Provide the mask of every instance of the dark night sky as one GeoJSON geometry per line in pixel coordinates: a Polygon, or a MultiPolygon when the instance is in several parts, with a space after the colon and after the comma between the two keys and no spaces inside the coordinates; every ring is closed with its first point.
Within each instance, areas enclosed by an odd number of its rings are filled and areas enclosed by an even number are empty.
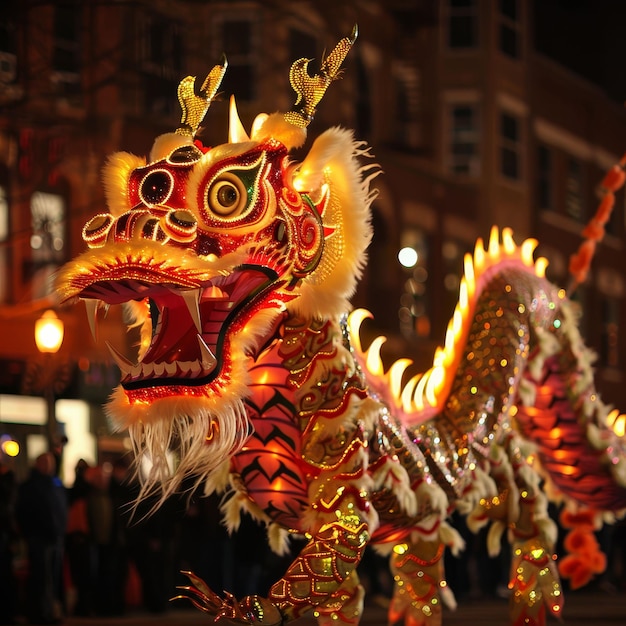
{"type": "Polygon", "coordinates": [[[626,0],[535,0],[535,29],[536,47],[538,51],[552,58],[605,89],[610,97],[621,103],[626,102],[626,0]]]}

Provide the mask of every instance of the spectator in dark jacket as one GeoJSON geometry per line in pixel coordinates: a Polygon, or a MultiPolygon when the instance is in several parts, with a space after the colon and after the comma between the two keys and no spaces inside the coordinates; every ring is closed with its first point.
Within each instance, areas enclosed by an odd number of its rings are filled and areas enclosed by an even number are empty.
{"type": "Polygon", "coordinates": [[[17,482],[14,473],[4,461],[0,452],[0,625],[15,624],[17,585],[13,569],[13,559],[18,537],[15,519],[15,503],[17,491],[17,482]]]}
{"type": "Polygon", "coordinates": [[[16,510],[18,525],[28,547],[29,571],[26,594],[27,616],[31,624],[52,624],[61,622],[62,606],[62,571],[63,547],[67,522],[67,506],[65,490],[56,477],[55,457],[50,453],[44,453],[37,458],[29,476],[19,487],[16,510]]]}

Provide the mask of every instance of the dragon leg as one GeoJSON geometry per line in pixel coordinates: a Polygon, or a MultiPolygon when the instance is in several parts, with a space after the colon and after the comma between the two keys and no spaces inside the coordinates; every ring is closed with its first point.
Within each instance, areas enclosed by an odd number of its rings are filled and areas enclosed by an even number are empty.
{"type": "Polygon", "coordinates": [[[389,624],[395,624],[404,617],[405,626],[440,626],[442,617],[441,595],[448,589],[444,576],[443,557],[445,544],[438,539],[415,538],[415,532],[410,543],[401,543],[394,547],[390,563],[395,582],[393,596],[388,614],[389,624]]]}
{"type": "Polygon", "coordinates": [[[271,587],[269,598],[280,611],[286,621],[298,618],[310,610],[322,606],[320,613],[332,618],[334,624],[357,624],[361,610],[359,601],[362,597],[356,576],[352,577],[367,543],[369,536],[366,523],[362,521],[356,515],[344,517],[333,523],[325,524],[304,548],[288,569],[284,576],[271,587]],[[352,598],[352,607],[349,612],[348,621],[339,621],[343,617],[338,600],[344,592],[352,598]],[[348,578],[352,579],[346,584],[348,578]]]}
{"type": "Polygon", "coordinates": [[[496,496],[482,498],[468,519],[468,525],[474,531],[489,520],[492,524],[488,537],[489,554],[495,555],[499,551],[501,533],[508,527],[512,550],[512,560],[509,587],[512,593],[510,600],[511,621],[514,626],[541,626],[545,625],[546,607],[555,617],[561,614],[563,601],[558,573],[555,564],[554,547],[556,536],[556,526],[547,513],[547,500],[540,490],[538,476],[531,469],[517,444],[517,438],[511,434],[503,445],[496,444],[492,447],[490,461],[490,473],[499,492],[496,496]]]}
{"type": "Polygon", "coordinates": [[[540,489],[538,475],[533,472],[516,445],[512,444],[510,454],[519,495],[519,514],[516,520],[510,522],[513,556],[509,586],[512,591],[510,602],[511,615],[514,626],[543,626],[545,622],[546,607],[553,616],[561,616],[563,605],[563,597],[558,573],[555,562],[554,547],[557,533],[555,524],[549,517],[547,511],[547,499],[540,489]]]}
{"type": "Polygon", "coordinates": [[[260,626],[280,626],[303,615],[313,609],[321,624],[335,624],[339,626],[357,626],[362,612],[363,591],[355,571],[369,538],[367,524],[355,516],[348,515],[334,523],[325,524],[308,543],[292,563],[283,577],[271,587],[268,599],[258,596],[247,596],[239,600],[227,591],[224,598],[215,593],[199,578],[190,572],[184,572],[193,584],[178,588],[186,593],[177,597],[189,599],[198,609],[215,616],[215,622],[224,619],[236,624],[260,626]]]}
{"type": "Polygon", "coordinates": [[[360,583],[356,570],[353,570],[344,581],[342,585],[332,594],[328,600],[323,603],[313,611],[313,615],[317,618],[318,626],[333,626],[337,625],[348,626],[358,626],[363,609],[364,589],[360,583]]]}

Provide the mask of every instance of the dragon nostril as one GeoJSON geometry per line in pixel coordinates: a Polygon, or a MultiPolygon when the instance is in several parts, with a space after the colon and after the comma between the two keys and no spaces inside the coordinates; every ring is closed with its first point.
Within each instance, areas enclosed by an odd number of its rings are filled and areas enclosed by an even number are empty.
{"type": "Polygon", "coordinates": [[[286,237],[286,227],[284,221],[279,221],[275,228],[274,232],[274,236],[275,240],[279,243],[283,243],[286,237]]]}
{"type": "Polygon", "coordinates": [[[161,226],[170,238],[178,242],[184,243],[192,241],[195,239],[197,231],[197,222],[195,217],[190,211],[182,209],[177,209],[168,212],[161,221],[161,226]]]}
{"type": "Polygon", "coordinates": [[[152,206],[165,203],[169,198],[172,192],[174,185],[174,181],[171,173],[165,170],[154,170],[145,176],[141,183],[139,191],[141,200],[148,206],[152,206]]]}
{"type": "Polygon", "coordinates": [[[114,219],[111,214],[98,214],[88,221],[83,228],[82,234],[83,240],[87,243],[89,247],[99,247],[103,245],[107,237],[109,231],[113,223],[114,219]]]}
{"type": "Polygon", "coordinates": [[[169,213],[169,218],[171,222],[182,228],[191,229],[195,227],[197,223],[195,218],[191,212],[186,210],[176,210],[169,213]]]}

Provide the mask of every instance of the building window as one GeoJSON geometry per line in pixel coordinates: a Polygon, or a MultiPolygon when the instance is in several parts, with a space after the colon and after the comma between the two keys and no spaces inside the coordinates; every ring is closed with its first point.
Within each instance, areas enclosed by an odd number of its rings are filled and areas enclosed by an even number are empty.
{"type": "Polygon", "coordinates": [[[288,38],[289,48],[289,58],[292,62],[300,58],[314,59],[318,62],[318,68],[321,60],[318,56],[317,39],[312,35],[296,28],[289,28],[288,38]]]}
{"type": "Polygon", "coordinates": [[[444,319],[448,319],[452,316],[459,297],[459,290],[463,269],[463,260],[464,254],[468,251],[465,245],[459,241],[451,238],[446,238],[443,243],[442,250],[443,284],[444,288],[443,293],[443,306],[439,313],[444,319]]]}
{"type": "Polygon", "coordinates": [[[0,9],[0,83],[9,84],[15,81],[17,72],[16,68],[17,62],[16,51],[17,53],[16,40],[17,36],[16,29],[16,18],[17,8],[11,5],[13,3],[6,2],[0,9]]]}
{"type": "Polygon", "coordinates": [[[447,44],[450,49],[459,50],[475,48],[477,44],[478,37],[477,33],[478,27],[477,5],[476,0],[448,0],[447,5],[447,44]]]}
{"type": "Polygon", "coordinates": [[[509,113],[502,112],[500,116],[500,162],[501,174],[505,177],[512,180],[519,180],[521,177],[521,124],[519,118],[509,113]]]}
{"type": "Polygon", "coordinates": [[[553,209],[553,185],[552,181],[553,175],[553,162],[552,153],[548,147],[544,146],[539,146],[537,153],[537,204],[539,209],[553,209]]]}
{"type": "Polygon", "coordinates": [[[408,338],[421,337],[426,338],[431,335],[431,295],[428,287],[429,269],[429,243],[426,235],[423,231],[410,230],[403,233],[402,247],[397,257],[405,272],[404,289],[400,299],[400,305],[398,313],[401,333],[408,338]]]}
{"type": "Polygon", "coordinates": [[[69,4],[60,4],[55,7],[54,22],[54,43],[52,64],[53,68],[51,79],[61,93],[66,95],[80,93],[80,85],[81,59],[82,3],[71,3],[69,4]]]}
{"type": "Polygon", "coordinates": [[[620,367],[619,350],[619,301],[613,298],[604,298],[602,302],[602,312],[603,318],[602,339],[600,352],[600,356],[602,364],[607,367],[616,368],[620,367]]]}
{"type": "Polygon", "coordinates": [[[228,70],[225,75],[221,88],[224,93],[235,94],[238,101],[245,102],[253,101],[257,96],[256,74],[257,24],[252,18],[247,18],[231,16],[218,16],[214,22],[215,42],[214,52],[217,59],[224,52],[228,61],[228,70]]]}
{"type": "Polygon", "coordinates": [[[378,260],[374,263],[369,263],[365,277],[365,307],[372,312],[377,324],[384,328],[397,328],[397,309],[391,303],[397,301],[399,288],[397,267],[394,262],[396,250],[395,242],[391,237],[389,220],[375,203],[372,207],[372,223],[373,237],[368,252],[369,258],[378,260]]]}
{"type": "Polygon", "coordinates": [[[31,224],[32,228],[31,243],[32,258],[34,266],[53,264],[57,265],[65,261],[65,203],[62,196],[50,193],[37,191],[31,195],[31,224]]]}
{"type": "Polygon", "coordinates": [[[372,99],[370,83],[366,66],[363,62],[361,55],[357,56],[356,71],[357,89],[355,106],[356,112],[356,124],[357,136],[361,138],[369,138],[372,127],[372,99]]]}
{"type": "Polygon", "coordinates": [[[520,35],[521,26],[520,21],[519,4],[518,0],[500,0],[499,5],[499,48],[502,53],[513,59],[519,59],[521,55],[520,35]]]}
{"type": "Polygon", "coordinates": [[[30,284],[33,298],[40,298],[49,295],[53,288],[54,275],[58,267],[66,260],[65,241],[65,228],[66,205],[63,196],[54,193],[38,191],[33,193],[31,197],[31,222],[32,232],[30,241],[31,249],[31,255],[30,262],[25,265],[26,274],[23,279],[30,284]]]}
{"type": "Polygon", "coordinates": [[[403,62],[396,62],[393,69],[394,79],[394,113],[392,117],[393,141],[395,145],[410,149],[416,149],[421,143],[419,120],[420,98],[420,75],[417,69],[403,62]]]}
{"type": "Polygon", "coordinates": [[[565,204],[566,214],[574,220],[581,221],[584,219],[584,211],[583,168],[581,162],[571,156],[567,162],[565,204]]]}
{"type": "Polygon", "coordinates": [[[479,175],[480,166],[479,147],[479,136],[478,107],[474,104],[452,104],[449,109],[449,126],[448,151],[449,171],[454,174],[474,177],[479,175]]]}
{"type": "Polygon", "coordinates": [[[183,65],[183,29],[180,23],[168,16],[154,13],[142,15],[139,28],[139,66],[142,74],[143,110],[156,116],[169,116],[177,112],[178,102],[171,95],[177,93],[178,83],[184,74],[183,65]]]}
{"type": "Polygon", "coordinates": [[[0,302],[6,302],[8,295],[9,271],[9,253],[8,249],[9,233],[9,208],[6,188],[0,185],[0,302]]]}

